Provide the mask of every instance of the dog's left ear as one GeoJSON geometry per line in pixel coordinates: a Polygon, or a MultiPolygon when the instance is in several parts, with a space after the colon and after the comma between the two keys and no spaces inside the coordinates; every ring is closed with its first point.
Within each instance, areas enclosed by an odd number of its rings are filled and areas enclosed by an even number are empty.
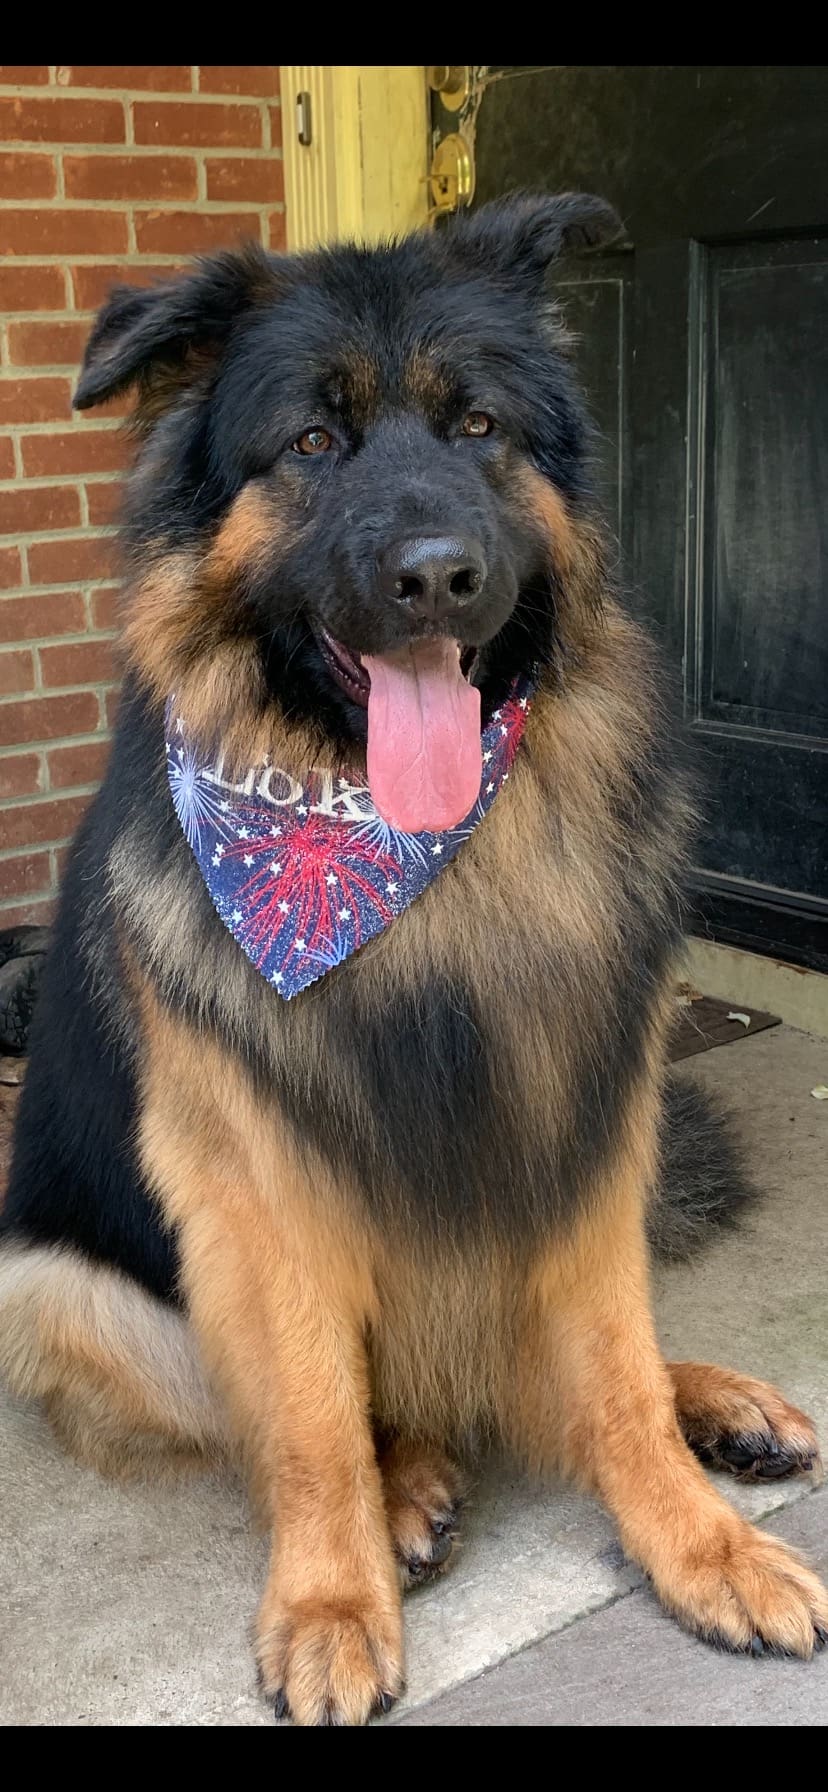
{"type": "Polygon", "coordinates": [[[459,215],[450,227],[450,248],[489,273],[512,278],[522,284],[540,284],[549,265],[561,255],[574,250],[605,247],[624,233],[621,219],[610,203],[595,195],[575,193],[555,195],[521,193],[488,203],[472,214],[459,215]]]}
{"type": "Polygon", "coordinates": [[[220,354],[237,319],[254,305],[278,295],[280,262],[253,244],[241,249],[202,259],[187,276],[147,289],[116,287],[99,313],[89,339],[73,403],[80,411],[104,402],[135,384],[145,393],[162,386],[172,392],[186,384],[201,361],[220,354]]]}

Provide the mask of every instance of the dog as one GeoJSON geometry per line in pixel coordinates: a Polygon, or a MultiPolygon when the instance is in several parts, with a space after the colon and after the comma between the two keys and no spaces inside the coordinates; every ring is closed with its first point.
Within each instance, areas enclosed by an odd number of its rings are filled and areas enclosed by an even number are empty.
{"type": "Polygon", "coordinates": [[[656,649],[615,595],[588,485],[590,441],[564,327],[543,283],[558,254],[611,242],[620,227],[611,207],[591,196],[520,195],[397,243],[273,257],[254,247],[212,256],[169,285],[115,291],[92,329],[75,401],[82,410],[134,388],[137,447],[123,514],[123,686],[110,767],[71,852],[34,1030],[0,1251],[0,1363],[15,1391],[42,1400],[58,1433],[81,1459],[120,1474],[237,1453],[274,1537],[254,1643],[263,1693],[299,1725],[359,1725],[389,1708],[404,1686],[401,1590],[447,1568],[455,1541],[467,1439],[491,1440],[537,1474],[566,1473],[602,1498],[666,1608],[697,1635],[734,1650],[809,1655],[828,1635],[828,1594],[791,1551],[735,1513],[697,1459],[763,1476],[812,1469],[818,1458],[813,1425],[769,1386],[716,1366],[661,1360],[648,1292],[652,1252],[683,1256],[747,1197],[747,1182],[715,1112],[665,1072],[684,867],[695,807],[656,649]]]}

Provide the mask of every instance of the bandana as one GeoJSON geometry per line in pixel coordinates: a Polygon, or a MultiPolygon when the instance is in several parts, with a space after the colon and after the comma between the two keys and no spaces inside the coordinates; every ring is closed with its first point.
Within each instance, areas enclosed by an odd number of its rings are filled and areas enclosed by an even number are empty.
{"type": "Polygon", "coordinates": [[[483,820],[508,776],[524,730],[535,684],[532,678],[520,675],[482,733],[482,780],[477,802],[462,822],[443,833],[405,833],[391,827],[376,813],[367,785],[355,785],[331,770],[311,770],[302,782],[266,761],[235,782],[225,775],[222,756],[204,756],[188,733],[187,722],[171,697],[166,714],[168,780],[175,812],[221,920],[260,973],[285,1000],[305,989],[390,925],[441,872],[483,820]]]}

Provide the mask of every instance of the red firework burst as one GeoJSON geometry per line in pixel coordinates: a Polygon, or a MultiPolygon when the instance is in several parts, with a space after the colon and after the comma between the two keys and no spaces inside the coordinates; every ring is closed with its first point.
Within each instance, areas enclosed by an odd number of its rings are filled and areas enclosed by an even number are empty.
{"type": "Polygon", "coordinates": [[[245,927],[252,949],[259,951],[261,964],[277,935],[287,928],[303,943],[303,955],[323,953],[340,931],[345,909],[357,948],[362,941],[362,917],[373,914],[383,926],[394,917],[384,892],[387,882],[398,888],[401,881],[401,864],[388,853],[325,815],[280,810],[276,820],[259,810],[251,820],[250,833],[227,846],[225,856],[256,867],[236,892],[245,912],[245,927]]]}

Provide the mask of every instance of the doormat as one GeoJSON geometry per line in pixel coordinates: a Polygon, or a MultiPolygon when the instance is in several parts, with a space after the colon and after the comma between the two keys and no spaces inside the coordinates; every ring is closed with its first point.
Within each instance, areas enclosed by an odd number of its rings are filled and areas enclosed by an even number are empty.
{"type": "Polygon", "coordinates": [[[780,1023],[780,1018],[765,1012],[741,1007],[736,1003],[705,996],[681,984],[677,992],[678,1011],[671,1038],[669,1056],[674,1062],[718,1046],[735,1042],[780,1023]]]}

